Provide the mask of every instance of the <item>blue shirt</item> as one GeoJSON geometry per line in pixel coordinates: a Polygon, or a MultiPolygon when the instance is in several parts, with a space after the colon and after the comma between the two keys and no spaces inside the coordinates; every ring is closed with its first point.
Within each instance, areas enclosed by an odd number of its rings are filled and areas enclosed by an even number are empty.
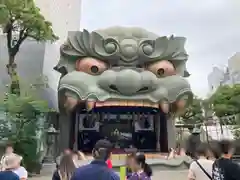
{"type": "Polygon", "coordinates": [[[79,167],[74,174],[71,179],[72,180],[109,180],[120,180],[120,178],[112,169],[108,168],[106,163],[105,161],[95,160],[90,163],[90,164],[83,166],[79,167]]]}
{"type": "Polygon", "coordinates": [[[20,180],[19,176],[18,175],[11,171],[3,171],[1,172],[0,173],[0,180],[20,180]]]}

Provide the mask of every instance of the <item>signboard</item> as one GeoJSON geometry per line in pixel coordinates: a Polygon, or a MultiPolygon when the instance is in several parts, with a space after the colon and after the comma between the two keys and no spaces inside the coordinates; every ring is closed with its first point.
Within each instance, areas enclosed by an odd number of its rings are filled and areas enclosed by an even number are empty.
{"type": "Polygon", "coordinates": [[[78,114],[76,118],[78,119],[79,123],[79,131],[88,130],[92,130],[99,131],[99,127],[98,114],[92,113],[94,114],[78,114]]]}
{"type": "Polygon", "coordinates": [[[153,115],[149,114],[137,114],[135,117],[135,122],[134,124],[135,128],[135,132],[142,131],[154,131],[154,122],[153,115]]]}

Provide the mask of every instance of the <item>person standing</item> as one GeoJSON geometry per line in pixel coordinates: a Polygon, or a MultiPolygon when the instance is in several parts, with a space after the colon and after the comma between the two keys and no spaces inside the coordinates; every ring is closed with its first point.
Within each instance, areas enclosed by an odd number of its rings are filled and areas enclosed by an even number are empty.
{"type": "Polygon", "coordinates": [[[120,180],[120,177],[111,169],[107,167],[107,165],[106,160],[109,159],[111,152],[112,148],[112,144],[107,140],[103,139],[98,141],[97,142],[94,147],[93,152],[93,156],[94,160],[89,164],[84,166],[79,167],[74,174],[71,179],[72,180],[116,180],[120,180]]]}
{"type": "Polygon", "coordinates": [[[6,168],[4,166],[5,162],[3,161],[5,161],[5,157],[14,153],[14,150],[12,145],[11,144],[7,144],[6,146],[4,155],[1,157],[0,164],[0,170],[2,171],[6,168]]]}
{"type": "Polygon", "coordinates": [[[70,149],[66,148],[68,149],[66,149],[60,154],[61,155],[57,157],[56,160],[56,167],[58,168],[59,165],[61,161],[61,158],[65,155],[70,155],[72,153],[70,149]]]}
{"type": "Polygon", "coordinates": [[[151,180],[152,172],[152,170],[150,166],[146,163],[146,158],[144,154],[142,153],[135,153],[137,154],[133,155],[133,160],[131,166],[132,173],[130,177],[128,177],[128,180],[137,180],[141,179],[146,180],[151,180]]]}
{"type": "Polygon", "coordinates": [[[110,168],[114,167],[112,165],[111,159],[109,159],[106,161],[108,168],[112,169],[110,168]]]}
{"type": "Polygon", "coordinates": [[[15,173],[13,172],[17,165],[16,158],[15,159],[14,155],[7,155],[9,156],[5,156],[5,161],[4,159],[5,166],[5,170],[1,172],[0,173],[0,180],[20,180],[19,176],[15,173]]]}
{"type": "Polygon", "coordinates": [[[219,142],[219,148],[221,151],[221,155],[219,159],[216,159],[214,163],[213,164],[212,175],[212,179],[215,180],[240,180],[240,166],[236,163],[231,160],[231,158],[234,153],[234,147],[232,143],[228,140],[223,140],[219,142]]]}
{"type": "Polygon", "coordinates": [[[12,155],[15,159],[16,165],[14,169],[13,168],[13,172],[17,174],[19,176],[20,180],[27,180],[28,178],[28,173],[26,169],[22,166],[21,165],[22,157],[16,154],[12,154],[12,155]]]}
{"type": "Polygon", "coordinates": [[[62,156],[58,169],[53,173],[52,180],[70,180],[73,175],[73,174],[76,169],[76,167],[73,161],[72,155],[68,154],[63,156],[62,156]]]}
{"type": "Polygon", "coordinates": [[[72,154],[73,161],[76,167],[81,167],[79,166],[84,165],[83,161],[84,162],[86,163],[87,159],[84,154],[80,151],[73,151],[72,154]]]}
{"type": "Polygon", "coordinates": [[[127,155],[126,160],[126,165],[125,163],[126,167],[126,172],[127,180],[132,174],[132,170],[131,169],[134,159],[134,153],[130,153],[132,154],[127,155]]]}
{"type": "Polygon", "coordinates": [[[195,159],[197,158],[196,151],[197,147],[201,144],[200,134],[201,132],[199,128],[195,127],[194,127],[191,134],[188,138],[186,144],[186,155],[190,156],[191,158],[195,159]]]}
{"type": "Polygon", "coordinates": [[[213,160],[209,160],[208,158],[211,154],[208,144],[202,142],[196,150],[197,160],[193,161],[190,166],[188,174],[188,180],[208,180],[211,178],[212,174],[212,166],[214,161],[213,160]]]}
{"type": "Polygon", "coordinates": [[[111,153],[110,155],[106,162],[109,169],[110,167],[110,170],[113,166],[112,165],[111,157],[111,153]]]}

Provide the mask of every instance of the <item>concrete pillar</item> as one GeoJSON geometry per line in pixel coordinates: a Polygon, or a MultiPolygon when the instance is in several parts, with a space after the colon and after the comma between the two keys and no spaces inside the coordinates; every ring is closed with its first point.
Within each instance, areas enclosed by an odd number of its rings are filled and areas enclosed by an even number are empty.
{"type": "Polygon", "coordinates": [[[161,118],[160,120],[160,115],[158,114],[154,116],[155,126],[156,140],[156,151],[160,152],[161,151],[160,140],[160,122],[161,118]]]}
{"type": "Polygon", "coordinates": [[[175,124],[175,120],[170,118],[168,118],[167,121],[167,126],[168,142],[168,149],[173,148],[175,148],[176,144],[176,133],[175,124]]]}
{"type": "Polygon", "coordinates": [[[70,115],[64,112],[61,112],[59,118],[59,128],[60,132],[59,137],[59,145],[60,151],[61,153],[64,149],[69,148],[70,132],[71,125],[70,121],[71,123],[70,115]]]}

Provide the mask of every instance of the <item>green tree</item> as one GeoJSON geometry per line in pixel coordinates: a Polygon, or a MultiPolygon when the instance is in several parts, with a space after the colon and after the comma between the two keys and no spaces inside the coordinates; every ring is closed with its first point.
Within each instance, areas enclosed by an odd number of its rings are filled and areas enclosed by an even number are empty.
{"type": "Polygon", "coordinates": [[[180,116],[180,117],[182,121],[182,123],[187,124],[193,124],[202,123],[203,121],[203,114],[202,105],[201,107],[202,100],[195,96],[193,99],[193,101],[191,105],[187,108],[184,114],[180,116]]]}
{"type": "Polygon", "coordinates": [[[223,86],[219,87],[215,93],[211,96],[210,101],[211,102],[213,107],[213,111],[215,112],[216,116],[221,117],[230,115],[234,115],[240,113],[240,86],[238,83],[237,85],[229,86],[223,86]]]}
{"type": "Polygon", "coordinates": [[[4,114],[1,118],[1,122],[6,126],[0,128],[0,132],[1,140],[7,141],[13,145],[15,150],[17,154],[23,155],[23,161],[24,165],[30,173],[31,172],[36,171],[36,167],[39,169],[40,156],[39,147],[40,142],[44,142],[44,136],[45,122],[43,116],[51,110],[48,107],[48,103],[40,99],[37,95],[37,91],[32,85],[28,88],[24,88],[26,92],[19,95],[7,93],[5,99],[1,100],[1,104],[0,105],[1,109],[4,114]],[[40,133],[41,138],[39,138],[39,131],[40,133]]]}
{"type": "Polygon", "coordinates": [[[49,40],[53,42],[59,38],[53,33],[52,26],[50,22],[45,20],[44,16],[40,14],[40,9],[36,7],[34,0],[2,0],[0,4],[0,26],[3,30],[7,37],[7,45],[9,58],[7,66],[8,73],[11,78],[11,93],[20,94],[20,90],[19,79],[17,74],[16,67],[15,58],[20,49],[20,47],[24,41],[28,38],[32,38],[38,41],[47,41],[49,40]]]}

